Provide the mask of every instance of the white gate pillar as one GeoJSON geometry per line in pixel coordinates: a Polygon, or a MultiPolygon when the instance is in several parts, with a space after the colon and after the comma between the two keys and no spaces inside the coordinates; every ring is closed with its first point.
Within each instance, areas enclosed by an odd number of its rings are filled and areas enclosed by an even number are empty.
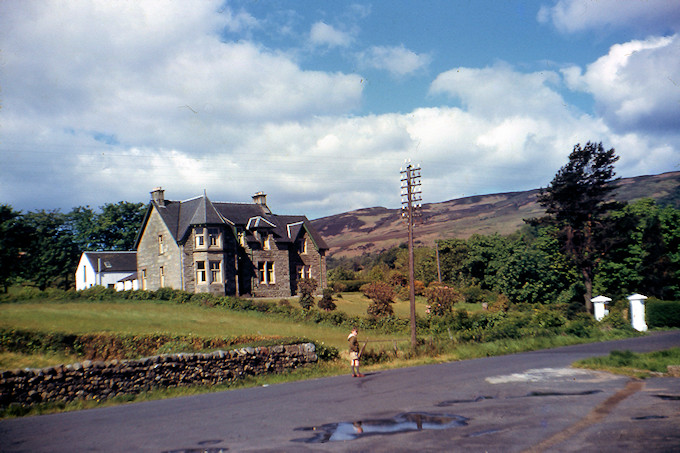
{"type": "Polygon", "coordinates": [[[630,312],[631,324],[634,329],[640,331],[647,331],[648,327],[645,320],[645,306],[644,301],[648,297],[640,294],[635,294],[628,297],[628,299],[630,302],[630,312]]]}

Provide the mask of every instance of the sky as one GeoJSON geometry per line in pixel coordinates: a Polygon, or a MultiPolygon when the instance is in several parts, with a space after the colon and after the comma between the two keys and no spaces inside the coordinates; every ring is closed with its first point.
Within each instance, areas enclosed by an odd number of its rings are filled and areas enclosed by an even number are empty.
{"type": "Polygon", "coordinates": [[[326,1],[319,0],[115,1],[1,0],[0,9],[0,202],[21,211],[56,210],[67,212],[78,206],[98,207],[119,201],[148,202],[153,188],[162,187],[168,200],[184,200],[206,193],[210,200],[249,203],[256,192],[265,191],[269,207],[277,214],[303,214],[312,219],[373,206],[400,207],[400,170],[408,159],[421,167],[423,203],[435,203],[467,196],[546,188],[577,143],[600,142],[620,156],[616,176],[629,177],[680,170],[680,3],[676,0],[442,0],[326,1]]]}

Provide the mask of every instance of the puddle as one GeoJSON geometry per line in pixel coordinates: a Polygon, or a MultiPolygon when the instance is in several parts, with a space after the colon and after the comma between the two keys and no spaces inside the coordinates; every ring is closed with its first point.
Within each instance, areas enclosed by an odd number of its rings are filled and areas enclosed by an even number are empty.
{"type": "Polygon", "coordinates": [[[228,451],[228,448],[189,448],[185,449],[180,449],[174,450],[164,451],[161,453],[223,453],[228,451]]]}
{"type": "Polygon", "coordinates": [[[489,396],[478,396],[477,398],[471,399],[449,400],[438,403],[434,406],[441,407],[445,407],[450,406],[455,404],[468,403],[473,403],[489,399],[493,399],[493,397],[489,396]]]}
{"type": "Polygon", "coordinates": [[[312,437],[292,440],[295,442],[318,443],[353,440],[361,437],[379,435],[386,435],[425,430],[442,430],[467,425],[467,418],[458,415],[440,414],[434,414],[415,412],[400,414],[390,419],[382,419],[335,423],[314,427],[299,428],[295,430],[310,433],[312,437]]]}
{"type": "Polygon", "coordinates": [[[667,416],[653,415],[648,415],[644,416],[632,417],[632,420],[644,420],[663,419],[668,418],[667,416]]]}
{"type": "Polygon", "coordinates": [[[596,394],[602,392],[602,390],[586,390],[588,391],[572,392],[550,392],[532,391],[525,396],[529,397],[550,396],[579,396],[596,394]]]}
{"type": "Polygon", "coordinates": [[[668,395],[656,394],[658,395],[653,395],[663,400],[667,400],[676,401],[680,400],[680,396],[676,395],[668,395]]]}
{"type": "Polygon", "coordinates": [[[479,437],[485,435],[492,434],[503,431],[502,429],[490,429],[488,430],[480,431],[471,433],[464,436],[462,437],[468,437],[466,438],[473,437],[479,437]]]}
{"type": "MultiPolygon", "coordinates": [[[[163,453],[223,453],[229,450],[225,447],[190,447],[192,448],[178,449],[161,452],[163,453]]],[[[198,442],[197,445],[201,446],[208,445],[214,445],[223,441],[220,439],[212,439],[198,442]]]]}

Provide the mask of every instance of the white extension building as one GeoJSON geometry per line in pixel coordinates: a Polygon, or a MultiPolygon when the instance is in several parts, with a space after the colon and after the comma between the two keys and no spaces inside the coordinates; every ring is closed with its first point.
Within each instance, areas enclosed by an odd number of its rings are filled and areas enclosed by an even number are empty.
{"type": "Polygon", "coordinates": [[[114,288],[118,290],[138,290],[136,252],[132,251],[106,251],[104,252],[83,252],[75,274],[76,290],[81,290],[89,288],[96,285],[105,287],[114,288]]]}

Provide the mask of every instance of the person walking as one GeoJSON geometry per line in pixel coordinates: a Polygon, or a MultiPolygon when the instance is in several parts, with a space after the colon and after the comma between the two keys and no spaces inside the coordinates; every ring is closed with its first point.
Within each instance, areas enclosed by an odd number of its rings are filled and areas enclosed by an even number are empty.
{"type": "Polygon", "coordinates": [[[358,338],[358,329],[354,327],[352,331],[348,337],[351,368],[353,377],[364,377],[364,375],[359,372],[360,360],[360,350],[358,338]]]}

